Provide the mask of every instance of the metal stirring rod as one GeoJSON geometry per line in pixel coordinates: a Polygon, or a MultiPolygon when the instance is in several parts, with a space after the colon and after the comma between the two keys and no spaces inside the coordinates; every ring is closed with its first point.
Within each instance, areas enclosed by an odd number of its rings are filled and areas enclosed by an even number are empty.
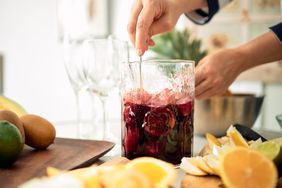
{"type": "Polygon", "coordinates": [[[140,84],[140,88],[143,89],[143,85],[142,74],[142,64],[141,66],[142,62],[142,56],[139,56],[140,60],[139,58],[139,72],[140,84]]]}

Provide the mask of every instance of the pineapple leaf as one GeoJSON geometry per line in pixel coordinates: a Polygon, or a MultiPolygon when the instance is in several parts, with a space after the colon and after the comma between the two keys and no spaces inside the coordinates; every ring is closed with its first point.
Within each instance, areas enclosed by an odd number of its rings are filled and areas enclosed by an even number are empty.
{"type": "Polygon", "coordinates": [[[199,39],[195,39],[191,38],[190,30],[186,29],[182,31],[180,31],[174,30],[170,32],[156,36],[153,38],[156,44],[155,46],[149,48],[155,54],[155,58],[176,59],[180,59],[193,60],[197,63],[205,56],[208,54],[207,50],[202,50],[202,41],[199,39]]]}

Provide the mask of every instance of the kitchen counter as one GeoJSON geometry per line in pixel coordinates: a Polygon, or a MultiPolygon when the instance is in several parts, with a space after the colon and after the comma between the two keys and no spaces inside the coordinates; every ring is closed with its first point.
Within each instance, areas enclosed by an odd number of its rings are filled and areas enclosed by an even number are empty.
{"type": "MultiPolygon", "coordinates": [[[[74,138],[76,138],[75,129],[76,131],[74,124],[67,123],[61,124],[63,123],[56,125],[57,137],[74,138]]],[[[196,135],[195,133],[194,138],[194,152],[193,150],[194,155],[197,155],[200,151],[202,147],[206,144],[206,141],[204,136],[196,135]]],[[[259,133],[267,139],[277,138],[278,137],[282,137],[282,131],[278,132],[266,130],[260,130],[256,129],[255,131],[259,133]]],[[[117,147],[119,147],[119,145],[118,143],[114,150],[116,152],[111,152],[106,156],[116,156],[121,154],[117,152],[120,151],[117,147]]],[[[119,130],[113,130],[116,135],[120,134],[119,130]]],[[[118,126],[117,126],[118,128],[120,127],[118,126]]]]}
{"type": "MultiPolygon", "coordinates": [[[[200,151],[201,149],[207,142],[204,136],[196,135],[194,137],[194,152],[193,150],[194,155],[197,155],[200,151]]],[[[271,139],[275,138],[280,137],[282,136],[282,133],[270,131],[264,130],[255,130],[258,132],[267,139],[271,139]]],[[[114,157],[120,156],[120,153],[116,151],[118,151],[118,149],[115,149],[114,152],[110,152],[98,160],[95,164],[97,164],[99,165],[113,158],[114,157]]],[[[178,168],[176,169],[177,173],[177,179],[174,185],[175,188],[180,188],[181,186],[181,182],[185,175],[185,172],[181,169],[178,168]]],[[[118,147],[117,145],[116,147],[118,147]]]]}

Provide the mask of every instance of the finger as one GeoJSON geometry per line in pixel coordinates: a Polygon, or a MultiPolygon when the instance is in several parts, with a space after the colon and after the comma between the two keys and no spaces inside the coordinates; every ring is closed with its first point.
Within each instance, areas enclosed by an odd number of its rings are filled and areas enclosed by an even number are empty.
{"type": "Polygon", "coordinates": [[[198,67],[198,64],[195,71],[195,85],[196,87],[202,83],[205,79],[206,77],[204,72],[202,68],[201,70],[201,67],[198,67]]]}
{"type": "Polygon", "coordinates": [[[140,13],[138,19],[136,29],[136,43],[137,52],[139,56],[143,55],[144,53],[148,48],[147,40],[150,36],[149,35],[149,29],[154,19],[154,12],[148,7],[144,7],[140,13]]]}
{"type": "Polygon", "coordinates": [[[210,98],[218,94],[218,91],[215,89],[211,88],[207,90],[196,97],[198,99],[205,99],[210,98]]]}
{"type": "Polygon", "coordinates": [[[142,9],[142,6],[139,0],[136,0],[132,8],[132,9],[127,29],[129,34],[130,39],[133,45],[135,46],[136,27],[136,22],[137,24],[138,17],[142,9]]]}
{"type": "Polygon", "coordinates": [[[154,46],[155,44],[155,43],[150,37],[147,42],[148,45],[150,46],[154,46]]]}
{"type": "Polygon", "coordinates": [[[168,15],[166,15],[162,16],[159,20],[154,21],[154,22],[151,27],[150,29],[151,31],[151,36],[166,32],[171,31],[174,26],[174,25],[170,19],[169,19],[168,15]]]}
{"type": "Polygon", "coordinates": [[[196,85],[195,92],[195,96],[197,97],[201,95],[203,93],[212,88],[212,87],[209,81],[205,80],[203,81],[197,86],[196,85]]]}

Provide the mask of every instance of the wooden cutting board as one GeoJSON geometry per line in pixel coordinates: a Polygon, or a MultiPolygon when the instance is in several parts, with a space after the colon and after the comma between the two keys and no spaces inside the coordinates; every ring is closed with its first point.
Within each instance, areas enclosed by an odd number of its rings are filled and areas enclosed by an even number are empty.
{"type": "Polygon", "coordinates": [[[195,176],[186,174],[182,180],[181,184],[181,188],[224,188],[224,186],[222,182],[219,177],[215,176],[202,176],[204,177],[199,176],[195,176]]]}
{"type": "Polygon", "coordinates": [[[0,169],[0,188],[12,188],[16,187],[20,184],[32,178],[45,175],[46,171],[46,167],[50,166],[53,167],[64,170],[69,170],[82,167],[89,166],[95,161],[113,148],[114,144],[110,142],[104,141],[86,140],[72,139],[60,138],[56,138],[54,143],[46,150],[35,150],[30,147],[26,146],[25,147],[21,155],[11,168],[7,169],[0,169]]]}

